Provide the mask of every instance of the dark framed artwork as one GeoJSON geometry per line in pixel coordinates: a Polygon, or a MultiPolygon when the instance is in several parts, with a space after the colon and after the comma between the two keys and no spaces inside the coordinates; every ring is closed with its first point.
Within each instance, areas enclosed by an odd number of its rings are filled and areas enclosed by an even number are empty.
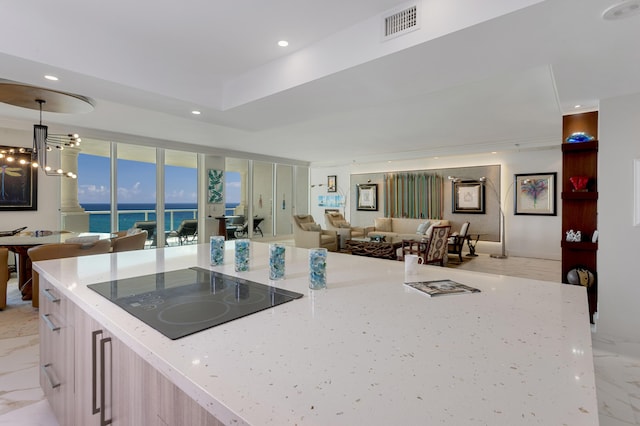
{"type": "Polygon", "coordinates": [[[31,152],[19,152],[19,148],[0,147],[0,180],[0,211],[14,211],[37,210],[37,169],[31,166],[31,152]]]}
{"type": "Polygon", "coordinates": [[[556,184],[557,172],[550,173],[522,174],[515,174],[515,215],[543,215],[556,216],[556,184]]]}
{"type": "Polygon", "coordinates": [[[358,184],[357,187],[357,210],[374,211],[378,211],[377,200],[377,184],[358,184]]]}
{"type": "Polygon", "coordinates": [[[337,192],[337,176],[335,175],[329,175],[327,178],[327,192],[337,192]]]}
{"type": "Polygon", "coordinates": [[[485,200],[484,183],[477,181],[454,181],[452,185],[452,213],[460,213],[485,214],[485,200]]]}

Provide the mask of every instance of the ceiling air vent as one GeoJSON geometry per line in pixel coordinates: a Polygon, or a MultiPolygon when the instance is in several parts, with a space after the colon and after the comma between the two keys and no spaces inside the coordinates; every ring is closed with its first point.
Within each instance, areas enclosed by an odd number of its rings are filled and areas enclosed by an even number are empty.
{"type": "Polygon", "coordinates": [[[384,38],[394,37],[407,32],[412,31],[418,28],[418,21],[417,6],[414,5],[384,18],[384,38]]]}

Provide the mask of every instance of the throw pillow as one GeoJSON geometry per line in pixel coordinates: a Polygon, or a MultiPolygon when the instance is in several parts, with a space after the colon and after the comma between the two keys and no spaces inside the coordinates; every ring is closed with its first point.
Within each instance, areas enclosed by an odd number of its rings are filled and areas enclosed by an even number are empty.
{"type": "Polygon", "coordinates": [[[416,234],[421,235],[425,234],[425,233],[428,228],[430,224],[430,221],[425,221],[427,222],[422,223],[418,226],[416,234]]]}
{"type": "Polygon", "coordinates": [[[434,226],[437,226],[435,225],[430,225],[428,229],[427,230],[424,235],[428,240],[431,236],[433,231],[434,226]]]}
{"type": "Polygon", "coordinates": [[[304,223],[302,224],[301,225],[302,229],[306,231],[312,231],[316,232],[321,231],[321,226],[315,223],[304,223]]]}
{"type": "Polygon", "coordinates": [[[376,231],[385,232],[392,232],[392,225],[391,218],[376,218],[374,221],[374,226],[376,231]]]}

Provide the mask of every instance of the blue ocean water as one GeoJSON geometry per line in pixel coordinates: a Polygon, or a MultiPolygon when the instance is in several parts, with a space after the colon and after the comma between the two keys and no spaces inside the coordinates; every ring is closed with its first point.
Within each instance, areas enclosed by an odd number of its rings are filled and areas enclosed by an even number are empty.
{"type": "MultiPolygon", "coordinates": [[[[145,203],[128,203],[126,204],[118,204],[118,229],[123,230],[130,229],[137,221],[156,220],[155,204],[145,203]]],[[[193,203],[167,203],[165,206],[165,231],[176,230],[181,221],[187,219],[197,219],[197,204],[193,203]]],[[[89,221],[89,232],[97,232],[106,233],[111,232],[110,225],[111,218],[110,211],[110,204],[106,203],[85,203],[80,205],[90,214],[89,221]]],[[[226,211],[232,210],[239,204],[237,203],[226,203],[226,211]]]]}

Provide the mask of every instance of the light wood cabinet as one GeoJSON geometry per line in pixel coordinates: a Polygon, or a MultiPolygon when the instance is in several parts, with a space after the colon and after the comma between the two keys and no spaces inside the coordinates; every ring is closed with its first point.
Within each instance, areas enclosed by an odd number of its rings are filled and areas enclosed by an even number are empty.
{"type": "Polygon", "coordinates": [[[56,288],[41,280],[40,293],[40,305],[39,309],[40,317],[39,329],[40,339],[40,384],[45,395],[57,416],[59,423],[64,425],[73,424],[74,376],[74,364],[75,360],[74,345],[74,331],[72,318],[69,314],[70,305],[56,288]]]}
{"type": "Polygon", "coordinates": [[[42,363],[40,383],[60,424],[84,426],[97,425],[173,425],[215,426],[223,425],[202,407],[82,309],[64,298],[53,303],[46,293],[57,294],[57,290],[41,278],[41,293],[40,350],[42,363]]]}

